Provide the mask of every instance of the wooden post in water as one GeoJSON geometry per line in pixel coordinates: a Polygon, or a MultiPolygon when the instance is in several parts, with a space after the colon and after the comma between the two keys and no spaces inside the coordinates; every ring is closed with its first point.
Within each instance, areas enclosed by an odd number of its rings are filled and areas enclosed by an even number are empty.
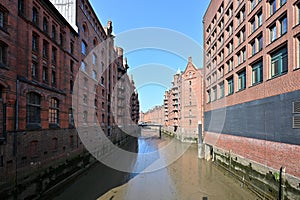
{"type": "Polygon", "coordinates": [[[285,180],[286,182],[286,169],[285,167],[281,167],[280,170],[280,178],[279,183],[280,181],[279,186],[279,200],[283,200],[284,198],[285,180]]]}
{"type": "Polygon", "coordinates": [[[159,137],[161,140],[162,137],[161,126],[159,126],[159,137]]]}

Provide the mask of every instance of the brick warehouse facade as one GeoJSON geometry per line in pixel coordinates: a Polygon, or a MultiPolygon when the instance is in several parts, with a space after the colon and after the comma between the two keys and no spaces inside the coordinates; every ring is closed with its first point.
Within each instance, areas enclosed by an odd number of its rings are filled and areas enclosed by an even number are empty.
{"type": "MultiPolygon", "coordinates": [[[[127,74],[128,64],[123,59],[123,53],[118,53],[118,48],[114,47],[111,21],[104,29],[98,19],[89,1],[72,1],[76,8],[76,17],[70,20],[62,15],[61,7],[55,1],[43,0],[39,1],[33,0],[19,0],[9,1],[3,0],[0,4],[0,104],[0,178],[1,192],[14,184],[19,184],[33,174],[49,167],[53,167],[84,153],[85,149],[74,127],[74,109],[72,105],[72,96],[75,80],[79,69],[82,73],[85,69],[88,76],[97,79],[93,88],[95,94],[92,103],[95,108],[97,119],[112,142],[117,143],[126,136],[118,129],[117,118],[112,112],[111,96],[118,81],[123,78],[127,86],[123,88],[124,97],[121,97],[132,103],[128,109],[128,116],[132,116],[130,112],[139,113],[139,104],[137,92],[133,93],[134,87],[127,74]],[[93,48],[105,40],[109,41],[102,52],[92,57],[91,63],[99,66],[86,65],[86,56],[92,52],[93,48]],[[131,96],[136,97],[131,101],[131,96]]],[[[134,114],[134,120],[138,121],[138,115],[134,114]]],[[[117,111],[125,107],[116,107],[117,111]]],[[[79,117],[84,119],[85,115],[79,117]]]]}
{"type": "Polygon", "coordinates": [[[300,86],[298,82],[300,76],[299,65],[300,67],[299,25],[300,1],[265,0],[223,1],[212,0],[203,19],[204,31],[205,57],[204,61],[205,69],[205,93],[204,130],[205,142],[209,151],[215,159],[220,158],[217,152],[228,155],[236,155],[236,160],[244,164],[252,166],[266,177],[273,173],[277,173],[281,167],[285,166],[289,183],[295,188],[299,187],[300,170],[299,165],[300,141],[299,116],[300,86]]]}
{"type": "Polygon", "coordinates": [[[190,56],[188,59],[188,63],[183,73],[180,70],[174,75],[172,84],[171,89],[166,91],[164,97],[164,105],[155,108],[144,113],[144,118],[145,122],[152,122],[162,124],[165,126],[165,130],[173,135],[174,134],[179,140],[183,141],[192,142],[196,142],[198,135],[198,123],[203,122],[203,103],[202,105],[203,99],[202,91],[203,79],[203,70],[195,67],[192,62],[192,58],[190,56]]]}

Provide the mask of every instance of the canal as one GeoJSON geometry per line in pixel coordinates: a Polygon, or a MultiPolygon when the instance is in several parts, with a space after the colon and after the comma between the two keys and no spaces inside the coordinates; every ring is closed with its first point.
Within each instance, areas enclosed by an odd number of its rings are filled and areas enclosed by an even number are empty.
{"type": "Polygon", "coordinates": [[[157,135],[157,131],[145,129],[142,132],[143,137],[138,140],[138,150],[139,153],[135,161],[131,166],[134,168],[138,167],[141,173],[132,173],[122,172],[108,167],[101,163],[95,165],[69,185],[61,190],[61,193],[53,199],[60,200],[70,199],[74,200],[78,199],[91,200],[97,199],[102,200],[160,200],[208,200],[214,199],[231,200],[238,200],[247,199],[251,200],[258,199],[253,193],[243,188],[241,184],[226,175],[226,173],[213,164],[197,158],[198,152],[197,145],[190,145],[183,155],[166,167],[148,171],[146,166],[141,167],[142,163],[153,164],[157,158],[155,156],[150,159],[146,160],[147,153],[152,152],[165,146],[171,143],[175,143],[180,146],[179,142],[167,136],[163,136],[161,140],[157,135]]]}

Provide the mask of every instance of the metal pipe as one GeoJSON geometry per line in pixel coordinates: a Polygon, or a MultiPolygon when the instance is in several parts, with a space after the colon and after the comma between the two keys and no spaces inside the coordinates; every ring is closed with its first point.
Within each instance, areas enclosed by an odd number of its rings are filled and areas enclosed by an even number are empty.
{"type": "Polygon", "coordinates": [[[18,131],[19,127],[18,125],[19,119],[18,121],[19,115],[19,99],[18,101],[19,97],[19,81],[17,77],[16,84],[16,103],[15,107],[16,105],[15,110],[15,131],[18,131]]]}

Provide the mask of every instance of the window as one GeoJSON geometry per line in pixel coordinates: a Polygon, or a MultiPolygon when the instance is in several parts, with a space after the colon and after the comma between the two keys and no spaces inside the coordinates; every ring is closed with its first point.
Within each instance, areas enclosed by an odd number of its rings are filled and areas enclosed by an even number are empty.
{"type": "Polygon", "coordinates": [[[43,41],[43,58],[47,59],[48,57],[48,47],[49,49],[48,45],[49,46],[47,42],[45,41],[43,41]]]}
{"type": "Polygon", "coordinates": [[[300,24],[300,3],[296,6],[297,8],[297,12],[298,16],[297,20],[297,24],[300,24]]]}
{"type": "Polygon", "coordinates": [[[286,47],[285,47],[280,50],[276,52],[271,55],[271,76],[272,78],[282,74],[288,71],[288,52],[286,47]]]}
{"type": "Polygon", "coordinates": [[[262,15],[263,16],[261,11],[258,15],[257,15],[258,17],[258,27],[260,27],[262,25],[263,21],[262,15]]]}
{"type": "Polygon", "coordinates": [[[57,51],[53,46],[52,51],[52,64],[55,65],[57,60],[56,61],[57,54],[56,56],[57,52],[57,51]]]}
{"type": "Polygon", "coordinates": [[[271,41],[272,43],[275,39],[276,41],[277,35],[277,31],[276,24],[274,24],[274,25],[270,27],[270,35],[271,41]]]}
{"type": "Polygon", "coordinates": [[[32,12],[32,22],[37,25],[38,25],[38,12],[37,8],[33,7],[32,12]]]}
{"type": "Polygon", "coordinates": [[[258,51],[261,51],[263,48],[263,39],[262,35],[258,37],[258,51]]]}
{"type": "Polygon", "coordinates": [[[280,0],[280,6],[283,6],[286,2],[286,0],[280,0]]]}
{"type": "Polygon", "coordinates": [[[104,77],[101,77],[101,85],[104,85],[104,77]]]}
{"type": "Polygon", "coordinates": [[[38,36],[36,34],[32,34],[32,51],[37,52],[38,50],[38,36]]]}
{"type": "Polygon", "coordinates": [[[97,108],[98,106],[98,102],[96,98],[94,100],[94,107],[97,108]]]}
{"type": "Polygon", "coordinates": [[[211,101],[216,101],[217,99],[217,87],[213,87],[213,93],[212,91],[213,95],[213,100],[211,101]]]}
{"type": "Polygon", "coordinates": [[[32,62],[31,69],[31,73],[32,79],[33,79],[37,80],[38,78],[38,64],[36,62],[32,62]]]}
{"type": "Polygon", "coordinates": [[[0,10],[0,28],[6,30],[7,26],[7,12],[3,10],[0,10]]]}
{"type": "Polygon", "coordinates": [[[52,124],[59,124],[59,101],[55,98],[51,98],[49,105],[49,123],[52,124]]]}
{"type": "Polygon", "coordinates": [[[256,40],[254,40],[251,44],[252,56],[256,54],[256,40]]]}
{"type": "Polygon", "coordinates": [[[250,20],[251,26],[251,32],[253,33],[256,29],[256,25],[255,18],[251,21],[250,20]]]}
{"type": "Polygon", "coordinates": [[[70,108],[69,111],[68,116],[69,114],[69,124],[70,126],[74,126],[74,118],[73,113],[74,113],[72,108],[70,108]]]}
{"type": "Polygon", "coordinates": [[[86,70],[86,65],[82,60],[81,66],[81,70],[85,72],[86,70]]]}
{"type": "Polygon", "coordinates": [[[23,15],[24,13],[24,0],[18,0],[18,10],[19,14],[23,15]]]}
{"type": "Polygon", "coordinates": [[[7,65],[7,48],[8,48],[6,44],[1,42],[0,40],[0,65],[7,65]]]}
{"type": "Polygon", "coordinates": [[[94,54],[93,53],[92,60],[93,65],[97,65],[97,56],[94,54]]]}
{"type": "Polygon", "coordinates": [[[276,11],[277,7],[276,9],[276,0],[271,0],[270,3],[270,15],[273,15],[276,11]]]}
{"type": "Polygon", "coordinates": [[[230,78],[227,80],[228,84],[228,95],[230,95],[234,93],[234,81],[232,76],[231,78],[230,78]]]}
{"type": "Polygon", "coordinates": [[[234,62],[232,57],[227,63],[228,71],[229,72],[233,70],[234,62]]]}
{"type": "Polygon", "coordinates": [[[52,74],[51,83],[54,88],[56,85],[56,74],[55,70],[52,70],[52,74]]]}
{"type": "Polygon", "coordinates": [[[243,72],[238,73],[238,90],[240,91],[245,89],[246,87],[246,70],[241,71],[243,72]]]}
{"type": "Polygon", "coordinates": [[[47,83],[48,81],[48,68],[45,66],[43,66],[42,77],[44,83],[47,83]]]}
{"type": "Polygon", "coordinates": [[[55,25],[52,25],[52,36],[51,34],[52,40],[56,40],[56,30],[55,25]]]}
{"type": "Polygon", "coordinates": [[[86,124],[88,123],[88,113],[89,112],[85,111],[83,113],[83,123],[86,124]]]}
{"type": "Polygon", "coordinates": [[[255,85],[262,82],[263,80],[263,67],[262,62],[260,62],[258,63],[253,65],[252,68],[252,85],[255,85]]]}
{"type": "Polygon", "coordinates": [[[220,92],[220,98],[223,98],[225,96],[224,83],[225,82],[223,82],[219,84],[220,92]]]}
{"type": "Polygon", "coordinates": [[[83,40],[82,42],[82,54],[85,55],[86,55],[87,51],[87,46],[85,42],[83,40]]]}
{"type": "Polygon", "coordinates": [[[41,118],[40,114],[41,108],[41,98],[39,94],[32,92],[30,93],[28,93],[26,97],[26,118],[27,124],[36,124],[41,122],[41,118]]]}
{"type": "Polygon", "coordinates": [[[94,69],[92,72],[92,78],[96,80],[97,80],[97,73],[94,69]]]}
{"type": "Polygon", "coordinates": [[[207,99],[208,104],[209,103],[211,102],[211,91],[209,89],[207,92],[208,101],[207,99]]]}
{"type": "Polygon", "coordinates": [[[83,95],[83,102],[86,106],[88,103],[88,99],[87,95],[83,95]]]}
{"type": "Polygon", "coordinates": [[[287,31],[287,17],[286,16],[280,20],[281,34],[282,35],[286,33],[287,31]]]}
{"type": "Polygon", "coordinates": [[[44,17],[43,20],[43,31],[46,33],[48,33],[48,21],[46,17],[44,17]]]}

